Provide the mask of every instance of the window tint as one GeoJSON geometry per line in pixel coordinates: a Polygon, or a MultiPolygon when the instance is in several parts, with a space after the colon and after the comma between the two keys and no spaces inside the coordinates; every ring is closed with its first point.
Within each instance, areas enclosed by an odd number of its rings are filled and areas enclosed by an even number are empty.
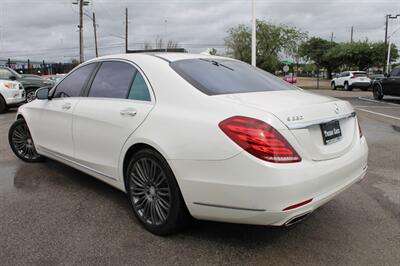
{"type": "Polygon", "coordinates": [[[103,62],[92,83],[91,88],[89,92],[89,97],[95,97],[118,98],[127,98],[132,82],[134,75],[135,77],[136,70],[133,66],[127,63],[121,62],[103,62]]]}
{"type": "Polygon", "coordinates": [[[171,67],[181,76],[199,90],[209,95],[252,92],[263,91],[267,91],[288,90],[297,88],[269,73],[239,61],[219,59],[214,60],[196,59],[187,59],[176,61],[171,63],[171,67]]]}
{"type": "Polygon", "coordinates": [[[390,76],[400,76],[400,68],[396,68],[392,70],[390,74],[390,76]]]}
{"type": "Polygon", "coordinates": [[[81,67],[74,71],[62,80],[60,84],[56,87],[54,95],[55,98],[66,97],[77,97],[81,96],[81,93],[92,72],[97,64],[93,63],[81,67]]]}
{"type": "Polygon", "coordinates": [[[142,75],[138,72],[137,72],[129,94],[129,99],[132,99],[146,101],[151,101],[151,100],[148,88],[142,75]]]}
{"type": "Polygon", "coordinates": [[[353,76],[356,77],[367,77],[367,73],[365,72],[353,72],[353,76]]]}

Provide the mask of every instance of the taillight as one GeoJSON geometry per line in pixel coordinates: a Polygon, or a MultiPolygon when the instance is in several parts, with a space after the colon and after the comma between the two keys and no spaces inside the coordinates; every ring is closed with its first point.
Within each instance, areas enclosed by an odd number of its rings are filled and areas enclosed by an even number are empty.
{"type": "Polygon", "coordinates": [[[260,120],[247,117],[236,116],[226,119],[219,123],[219,126],[224,133],[232,140],[249,153],[260,159],[271,162],[278,163],[287,163],[300,162],[301,158],[293,148],[278,131],[268,124],[260,120]]]}
{"type": "Polygon", "coordinates": [[[358,124],[359,134],[359,135],[361,139],[363,135],[362,130],[360,126],[359,122],[357,119],[358,124]]]}

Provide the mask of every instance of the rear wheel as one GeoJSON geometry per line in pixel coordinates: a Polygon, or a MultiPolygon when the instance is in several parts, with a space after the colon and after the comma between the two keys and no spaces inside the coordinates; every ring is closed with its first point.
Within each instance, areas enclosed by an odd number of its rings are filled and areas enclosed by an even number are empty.
{"type": "Polygon", "coordinates": [[[2,113],[6,111],[7,109],[7,105],[5,101],[1,95],[0,96],[0,113],[2,113]]]}
{"type": "Polygon", "coordinates": [[[350,87],[347,81],[346,83],[345,81],[344,86],[344,90],[348,91],[352,91],[351,85],[350,87]]]}
{"type": "Polygon", "coordinates": [[[32,89],[27,89],[26,92],[26,100],[28,103],[36,99],[36,90],[38,89],[34,88],[32,89]]]}
{"type": "Polygon", "coordinates": [[[384,96],[382,92],[381,86],[379,84],[375,84],[377,85],[374,85],[373,90],[373,95],[374,99],[379,100],[381,100],[383,97],[384,96]]]}
{"type": "Polygon", "coordinates": [[[41,155],[38,154],[35,148],[34,143],[32,138],[28,127],[24,119],[19,119],[13,123],[9,130],[9,136],[8,134],[9,143],[13,151],[17,157],[24,161],[29,162],[38,162],[44,159],[41,155]]]}
{"type": "Polygon", "coordinates": [[[135,215],[144,227],[149,231],[158,235],[167,235],[177,232],[187,222],[189,215],[172,171],[167,162],[159,153],[151,149],[144,149],[134,154],[131,158],[125,174],[129,199],[134,211],[135,215]]]}

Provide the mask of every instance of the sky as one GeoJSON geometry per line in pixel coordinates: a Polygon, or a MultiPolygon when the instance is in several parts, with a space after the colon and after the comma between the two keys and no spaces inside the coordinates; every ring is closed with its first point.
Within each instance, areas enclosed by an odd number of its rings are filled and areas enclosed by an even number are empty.
{"type": "MultiPolygon", "coordinates": [[[[251,25],[251,0],[119,0],[89,0],[89,5],[85,7],[84,32],[85,59],[94,58],[94,38],[92,22],[89,16],[95,11],[98,28],[99,55],[124,53],[125,8],[129,8],[129,49],[141,49],[146,41],[154,44],[156,37],[176,41],[190,52],[198,53],[212,47],[217,49],[220,53],[224,53],[224,39],[229,28],[242,24],[251,25]]],[[[0,59],[12,58],[17,59],[45,60],[49,62],[67,62],[79,58],[78,7],[72,4],[75,0],[0,0],[0,59]]],[[[354,26],[354,40],[384,41],[385,14],[400,14],[400,0],[255,0],[257,18],[276,24],[283,24],[296,27],[307,32],[311,36],[318,36],[329,40],[334,33],[334,41],[343,42],[350,40],[351,27],[354,26]]],[[[389,34],[400,26],[400,18],[390,21],[389,34]]],[[[391,39],[396,45],[400,46],[400,30],[391,39]]]]}

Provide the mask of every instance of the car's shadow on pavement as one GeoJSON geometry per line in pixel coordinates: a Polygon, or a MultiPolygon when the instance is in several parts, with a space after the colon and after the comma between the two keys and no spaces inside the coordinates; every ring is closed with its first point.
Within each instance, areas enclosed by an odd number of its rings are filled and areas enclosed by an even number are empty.
{"type": "MultiPolygon", "coordinates": [[[[93,202],[88,208],[92,205],[98,206],[95,202],[108,207],[102,209],[102,212],[97,212],[96,216],[105,216],[116,208],[120,209],[129,219],[128,227],[133,226],[140,227],[139,223],[135,217],[127,199],[126,194],[86,174],[53,160],[48,159],[43,163],[21,163],[17,166],[14,177],[14,188],[18,192],[35,194],[37,198],[43,196],[45,200],[52,200],[52,194],[56,195],[61,202],[67,208],[74,208],[75,205],[68,203],[71,201],[80,201],[89,200],[93,202]]],[[[180,233],[170,238],[187,238],[194,239],[198,238],[224,242],[229,241],[238,245],[252,245],[252,243],[268,240],[270,242],[279,237],[298,225],[291,227],[287,227],[259,226],[202,221],[193,219],[185,229],[180,233]]],[[[138,230],[145,230],[142,227],[138,230]]],[[[99,219],[96,217],[91,217],[94,219],[99,219]]]]}

